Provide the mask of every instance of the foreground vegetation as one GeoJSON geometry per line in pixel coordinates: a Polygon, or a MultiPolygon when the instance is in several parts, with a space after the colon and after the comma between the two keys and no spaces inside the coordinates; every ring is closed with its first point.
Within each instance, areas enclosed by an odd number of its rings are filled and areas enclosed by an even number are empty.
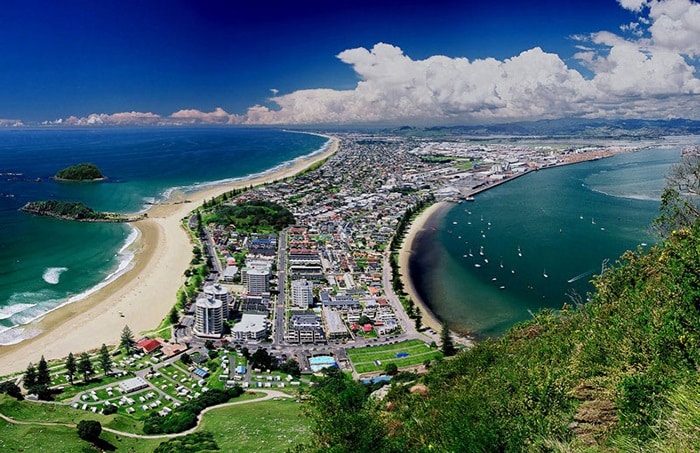
{"type": "Polygon", "coordinates": [[[546,310],[514,328],[502,339],[486,341],[450,360],[439,362],[419,382],[426,387],[412,393],[409,386],[394,386],[382,402],[368,397],[369,390],[338,375],[317,390],[313,400],[314,440],[308,449],[323,451],[356,451],[365,447],[378,451],[700,451],[700,438],[695,427],[700,426],[700,379],[697,372],[700,361],[700,225],[673,232],[663,245],[653,247],[647,252],[627,252],[614,268],[594,280],[596,291],[591,302],[557,311],[546,310]],[[340,428],[349,424],[358,429],[340,428]]]}
{"type": "MultiPolygon", "coordinates": [[[[284,452],[304,438],[309,433],[309,422],[301,417],[302,405],[291,399],[270,400],[235,406],[217,408],[204,414],[201,424],[194,434],[170,439],[134,438],[111,433],[103,429],[98,446],[109,450],[139,452],[167,451],[188,452],[202,451],[205,447],[213,445],[217,447],[208,449],[232,452],[284,452]]],[[[66,407],[21,401],[0,394],[0,413],[29,424],[13,424],[0,419],[0,450],[5,451],[49,451],[72,452],[97,451],[94,445],[80,438],[75,426],[86,417],[99,421],[104,426],[119,430],[130,431],[125,418],[117,415],[107,416],[96,414],[89,414],[66,407]],[[58,423],[52,426],[44,423],[58,423]]]]}

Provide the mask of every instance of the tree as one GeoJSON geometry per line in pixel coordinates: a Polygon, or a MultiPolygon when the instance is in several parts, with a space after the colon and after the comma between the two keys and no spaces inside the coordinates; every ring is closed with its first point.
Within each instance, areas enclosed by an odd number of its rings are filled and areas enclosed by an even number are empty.
{"type": "Polygon", "coordinates": [[[125,351],[127,354],[131,352],[135,344],[135,340],[134,339],[133,334],[127,324],[122,330],[119,348],[125,351]]]}
{"type": "Polygon", "coordinates": [[[654,222],[654,226],[663,237],[667,237],[672,231],[687,228],[694,224],[700,217],[700,154],[690,153],[683,157],[679,163],[672,166],[666,178],[666,186],[662,195],[662,200],[660,208],[661,214],[654,222]]]}
{"type": "Polygon", "coordinates": [[[37,371],[36,384],[41,387],[46,387],[50,386],[51,380],[50,374],[47,363],[43,355],[42,355],[38,365],[37,371]]]}
{"type": "Polygon", "coordinates": [[[452,356],[456,354],[456,349],[452,340],[450,331],[448,327],[446,322],[443,322],[442,327],[441,336],[440,334],[441,340],[441,350],[445,356],[452,356]]]}
{"type": "Polygon", "coordinates": [[[102,429],[100,422],[93,420],[81,420],[77,425],[77,431],[80,438],[87,441],[92,442],[98,440],[101,433],[102,429]]]}
{"type": "Polygon", "coordinates": [[[77,364],[74,356],[72,352],[68,355],[65,365],[67,372],[67,374],[69,381],[71,385],[73,384],[73,380],[76,373],[77,368],[77,364]]]}
{"type": "Polygon", "coordinates": [[[269,354],[265,348],[258,348],[252,355],[250,358],[251,366],[252,368],[267,369],[271,370],[276,368],[275,365],[276,365],[274,357],[269,354]]]}
{"type": "Polygon", "coordinates": [[[420,331],[422,327],[422,315],[420,310],[415,310],[415,319],[414,317],[415,326],[416,330],[420,331]]]}
{"type": "Polygon", "coordinates": [[[118,406],[115,404],[108,404],[110,405],[105,405],[102,411],[103,415],[110,415],[114,414],[118,412],[118,406]]]}
{"type": "Polygon", "coordinates": [[[391,362],[392,363],[387,363],[384,368],[384,372],[388,375],[392,376],[397,374],[398,372],[398,367],[395,363],[391,362]]]}
{"type": "Polygon", "coordinates": [[[402,451],[390,448],[391,439],[384,430],[379,408],[381,403],[376,399],[369,397],[369,389],[334,367],[324,369],[325,377],[311,391],[308,414],[312,424],[309,451],[334,451],[339,452],[362,451],[402,451]]]}
{"type": "Polygon", "coordinates": [[[29,391],[34,388],[37,384],[37,375],[36,370],[33,364],[29,363],[26,370],[23,380],[24,387],[29,391]]]}
{"type": "Polygon", "coordinates": [[[283,372],[298,378],[301,374],[301,369],[299,363],[294,359],[289,359],[281,364],[279,369],[283,372]]]}
{"type": "Polygon", "coordinates": [[[77,365],[77,371],[84,375],[84,382],[88,382],[90,378],[94,373],[94,369],[89,356],[87,353],[82,353],[79,361],[77,365]]]}
{"type": "Polygon", "coordinates": [[[1,383],[0,384],[0,392],[11,396],[19,400],[23,400],[24,398],[21,391],[20,387],[15,383],[11,381],[6,381],[1,383]]]}
{"type": "Polygon", "coordinates": [[[173,306],[170,311],[169,314],[169,322],[173,325],[177,325],[179,322],[179,314],[178,310],[176,306],[173,306]]]}
{"type": "Polygon", "coordinates": [[[105,344],[102,344],[100,351],[100,366],[106,376],[112,371],[113,365],[110,353],[108,349],[105,344]]]}
{"type": "Polygon", "coordinates": [[[188,365],[192,363],[192,360],[191,355],[185,352],[181,355],[180,359],[184,364],[188,365]]]}
{"type": "Polygon", "coordinates": [[[210,350],[214,349],[214,344],[212,340],[205,340],[204,345],[204,347],[208,350],[210,350]]]}

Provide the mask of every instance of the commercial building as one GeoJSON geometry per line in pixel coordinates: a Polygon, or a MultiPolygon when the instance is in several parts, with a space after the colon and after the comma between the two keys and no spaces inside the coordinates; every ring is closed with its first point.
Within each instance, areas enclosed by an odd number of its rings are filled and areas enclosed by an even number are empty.
{"type": "Polygon", "coordinates": [[[220,337],[223,331],[224,315],[224,305],[221,300],[216,299],[212,297],[203,296],[198,298],[195,304],[195,318],[194,333],[199,336],[208,337],[220,337]]]}
{"type": "Polygon", "coordinates": [[[326,335],[329,340],[336,340],[346,338],[350,335],[338,311],[325,307],[324,307],[322,311],[326,335]]]}
{"type": "Polygon", "coordinates": [[[234,339],[241,340],[262,340],[267,336],[269,323],[266,315],[256,314],[243,314],[240,322],[237,323],[233,326],[231,334],[234,339]]]}

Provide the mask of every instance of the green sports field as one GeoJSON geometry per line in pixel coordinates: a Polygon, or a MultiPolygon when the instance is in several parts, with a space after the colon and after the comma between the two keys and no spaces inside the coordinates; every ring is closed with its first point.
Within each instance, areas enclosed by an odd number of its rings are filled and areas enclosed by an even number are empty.
{"type": "Polygon", "coordinates": [[[374,346],[357,349],[348,349],[346,352],[356,372],[360,374],[373,372],[382,371],[388,363],[395,363],[399,368],[413,366],[421,364],[428,360],[432,360],[443,357],[439,350],[431,348],[425,343],[419,340],[410,340],[403,342],[390,345],[374,346]],[[408,354],[404,357],[397,357],[397,354],[408,354]]]}

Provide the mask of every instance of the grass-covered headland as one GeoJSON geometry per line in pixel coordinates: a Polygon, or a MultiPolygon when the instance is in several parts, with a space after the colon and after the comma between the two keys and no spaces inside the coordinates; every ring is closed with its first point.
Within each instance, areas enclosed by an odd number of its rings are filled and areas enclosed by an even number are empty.
{"type": "Polygon", "coordinates": [[[43,216],[48,216],[68,220],[99,222],[126,222],[136,220],[144,216],[139,215],[133,216],[127,216],[120,214],[103,212],[97,211],[79,202],[69,202],[53,200],[30,202],[24,205],[21,210],[27,212],[43,216]]]}

